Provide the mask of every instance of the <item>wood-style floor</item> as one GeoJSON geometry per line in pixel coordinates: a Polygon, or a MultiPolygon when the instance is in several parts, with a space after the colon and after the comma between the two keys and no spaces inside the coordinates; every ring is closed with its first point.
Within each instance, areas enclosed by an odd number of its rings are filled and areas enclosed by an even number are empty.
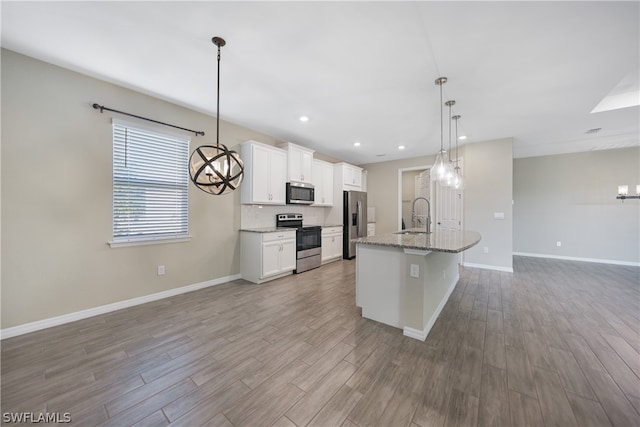
{"type": "Polygon", "coordinates": [[[425,343],[404,337],[401,331],[360,317],[354,302],[354,261],[341,261],[259,286],[237,281],[2,341],[2,412],[71,413],[72,425],[149,426],[179,425],[246,426],[372,426],[521,426],[640,426],[640,269],[631,267],[514,257],[514,274],[464,268],[457,286],[425,343]]]}

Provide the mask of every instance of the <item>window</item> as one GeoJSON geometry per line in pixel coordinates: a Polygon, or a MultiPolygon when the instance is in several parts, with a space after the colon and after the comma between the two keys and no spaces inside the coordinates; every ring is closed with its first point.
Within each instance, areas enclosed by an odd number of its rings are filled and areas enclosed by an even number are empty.
{"type": "Polygon", "coordinates": [[[169,134],[114,120],[113,125],[113,240],[110,245],[142,243],[149,243],[154,241],[183,240],[188,238],[188,175],[189,141],[186,137],[169,134]]]}

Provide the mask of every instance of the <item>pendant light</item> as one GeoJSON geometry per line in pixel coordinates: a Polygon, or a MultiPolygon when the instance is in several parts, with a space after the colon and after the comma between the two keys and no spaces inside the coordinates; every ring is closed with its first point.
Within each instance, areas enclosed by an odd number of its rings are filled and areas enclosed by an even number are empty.
{"type": "Polygon", "coordinates": [[[455,165],[453,177],[452,182],[452,187],[456,189],[464,189],[464,180],[461,174],[461,169],[459,166],[458,143],[459,138],[458,137],[458,120],[462,117],[459,115],[454,115],[451,119],[455,120],[456,154],[455,165]]]}
{"type": "Polygon", "coordinates": [[[238,188],[243,178],[244,170],[243,163],[238,153],[219,143],[220,91],[220,48],[226,44],[225,40],[219,37],[213,37],[212,41],[218,48],[217,60],[218,64],[217,76],[216,137],[216,146],[209,145],[197,147],[191,155],[189,163],[189,171],[191,180],[199,189],[213,195],[221,195],[229,193],[238,188]]]}
{"type": "MultiPolygon", "coordinates": [[[[450,154],[448,160],[449,161],[447,170],[445,171],[445,175],[443,180],[442,185],[449,187],[453,186],[454,171],[453,162],[450,154]]],[[[452,140],[452,106],[456,104],[455,100],[450,100],[445,103],[449,110],[449,138],[448,153],[452,153],[451,148],[452,150],[451,138],[452,140]]]]}
{"type": "Polygon", "coordinates": [[[440,87],[440,143],[440,150],[437,155],[434,163],[431,168],[430,176],[432,181],[444,182],[446,179],[447,172],[450,167],[447,153],[444,149],[443,142],[443,120],[442,85],[447,82],[447,77],[441,77],[435,80],[435,84],[440,87]]]}

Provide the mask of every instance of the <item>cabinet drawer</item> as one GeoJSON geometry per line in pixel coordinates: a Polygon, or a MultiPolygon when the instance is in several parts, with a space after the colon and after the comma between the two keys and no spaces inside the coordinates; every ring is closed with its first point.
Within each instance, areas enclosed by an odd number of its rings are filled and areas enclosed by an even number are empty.
{"type": "Polygon", "coordinates": [[[282,232],[264,233],[262,236],[262,242],[267,242],[280,240],[291,239],[295,239],[296,237],[296,232],[294,231],[280,231],[282,232]]]}
{"type": "Polygon", "coordinates": [[[342,227],[328,227],[322,229],[322,235],[337,234],[341,234],[342,232],[342,227]]]}

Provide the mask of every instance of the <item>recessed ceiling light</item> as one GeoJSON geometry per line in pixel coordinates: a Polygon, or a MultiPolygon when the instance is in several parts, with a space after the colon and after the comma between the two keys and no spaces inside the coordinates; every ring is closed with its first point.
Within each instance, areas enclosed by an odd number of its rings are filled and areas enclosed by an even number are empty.
{"type": "Polygon", "coordinates": [[[357,147],[358,147],[362,144],[360,142],[356,141],[353,145],[357,147]]]}
{"type": "Polygon", "coordinates": [[[405,146],[403,145],[399,145],[398,148],[400,150],[404,150],[405,148],[405,146]]]}
{"type": "Polygon", "coordinates": [[[300,116],[299,119],[301,122],[307,122],[309,121],[309,117],[307,116],[300,116]]]}
{"type": "Polygon", "coordinates": [[[463,135],[462,135],[458,137],[459,140],[463,140],[467,139],[467,136],[463,135]]]}

